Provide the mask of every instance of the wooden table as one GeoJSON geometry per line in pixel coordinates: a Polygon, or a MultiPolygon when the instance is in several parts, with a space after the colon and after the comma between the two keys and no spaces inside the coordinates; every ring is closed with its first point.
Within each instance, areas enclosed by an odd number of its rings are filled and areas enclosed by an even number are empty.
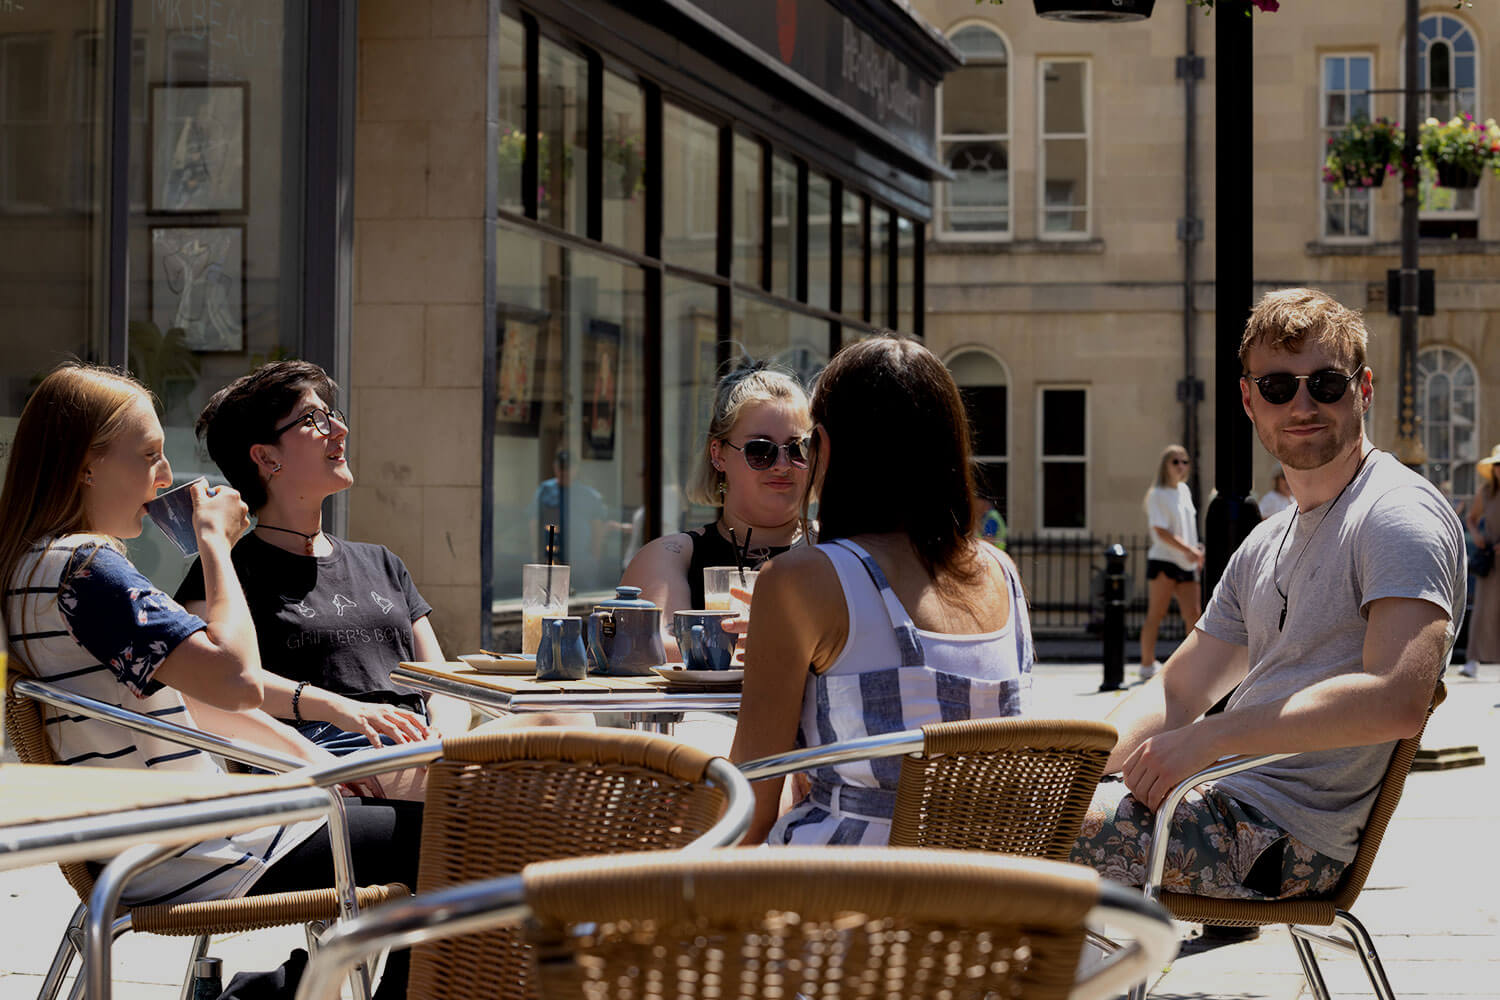
{"type": "Polygon", "coordinates": [[[493,714],[516,714],[542,712],[625,713],[632,725],[667,732],[685,711],[735,713],[739,710],[741,691],[739,684],[689,686],[670,683],[656,675],[645,677],[611,677],[593,676],[581,681],[538,682],[530,676],[481,672],[461,662],[403,662],[390,674],[393,682],[422,690],[457,697],[493,714]]]}

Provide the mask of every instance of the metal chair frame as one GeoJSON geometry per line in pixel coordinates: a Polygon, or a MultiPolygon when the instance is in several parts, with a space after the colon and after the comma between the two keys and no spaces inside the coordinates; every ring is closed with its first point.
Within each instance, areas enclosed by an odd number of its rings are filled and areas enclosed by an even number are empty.
{"type": "MultiPolygon", "coordinates": [[[[519,875],[509,875],[417,895],[379,908],[331,930],[299,986],[296,1000],[332,1000],[347,969],[364,957],[386,948],[407,947],[503,927],[518,927],[533,915],[527,896],[528,878],[548,869],[550,875],[576,869],[600,868],[604,858],[585,858],[535,864],[519,875]]],[[[1116,996],[1151,969],[1170,962],[1179,944],[1169,915],[1161,905],[1132,890],[1085,872],[1097,885],[1097,900],[1087,912],[1085,924],[1117,927],[1133,938],[1086,971],[1081,971],[1069,994],[1070,1000],[1096,1000],[1116,996]]],[[[1016,866],[1058,870],[1078,879],[1081,869],[1065,863],[987,853],[908,848],[850,848],[838,853],[841,860],[862,854],[872,862],[862,878],[880,878],[882,865],[890,869],[948,863],[970,866],[976,877],[1002,876],[1016,866]]],[[[649,868],[667,858],[687,866],[706,857],[688,852],[658,852],[609,858],[607,864],[623,879],[631,878],[631,868],[649,868]]],[[[800,853],[820,865],[827,856],[823,848],[785,848],[773,852],[711,851],[709,858],[752,865],[800,853]]],[[[684,894],[713,894],[712,884],[687,875],[683,885],[684,894]]]]}
{"type": "MultiPolygon", "coordinates": [[[[304,770],[313,785],[332,789],[337,784],[421,764],[437,757],[440,745],[435,742],[408,745],[359,757],[356,761],[310,767],[304,761],[248,744],[233,742],[213,734],[150,717],[25,677],[16,677],[11,686],[14,694],[73,714],[82,715],[277,773],[304,770]]],[[[107,986],[113,940],[135,928],[136,919],[130,911],[110,919],[120,911],[120,897],[132,877],[175,854],[177,849],[145,845],[125,851],[102,870],[92,884],[80,867],[64,866],[64,872],[82,900],[71,918],[39,989],[38,1000],[55,1000],[77,956],[83,954],[86,941],[100,958],[97,967],[84,969],[75,980],[69,998],[76,1000],[86,988],[89,995],[99,995],[107,986]]],[[[334,917],[348,920],[359,913],[361,894],[368,903],[378,901],[390,887],[359,891],[354,884],[352,860],[341,800],[336,792],[329,792],[334,805],[329,818],[334,864],[334,917]]],[[[192,960],[206,953],[211,934],[195,934],[181,993],[182,1000],[190,1000],[192,960]]],[[[363,963],[350,974],[355,1000],[369,1000],[370,970],[363,963]]],[[[324,917],[306,924],[311,952],[319,940],[310,923],[324,923],[324,917]]],[[[255,897],[255,905],[267,905],[271,897],[255,897]]]]}

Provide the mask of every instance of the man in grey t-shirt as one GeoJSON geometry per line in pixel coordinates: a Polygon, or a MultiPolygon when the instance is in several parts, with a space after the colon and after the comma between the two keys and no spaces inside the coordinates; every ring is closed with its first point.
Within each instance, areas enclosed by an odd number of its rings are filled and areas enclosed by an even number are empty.
{"type": "Polygon", "coordinates": [[[1351,860],[1395,741],[1419,732],[1463,610],[1465,574],[1462,528],[1439,491],[1365,439],[1363,421],[1373,396],[1373,376],[1365,362],[1367,337],[1361,317],[1318,290],[1292,289],[1267,294],[1253,312],[1240,348],[1242,403],[1263,445],[1282,463],[1297,503],[1260,524],[1233,555],[1197,627],[1158,675],[1110,715],[1122,735],[1109,767],[1122,772],[1124,785],[1102,785],[1072,857],[1122,881],[1141,884],[1155,808],[1180,781],[1227,755],[1296,752],[1297,756],[1227,778],[1188,797],[1173,818],[1165,888],[1202,895],[1253,898],[1328,892],[1351,860]],[[1234,693],[1223,714],[1204,717],[1203,712],[1232,689],[1234,693]]]}

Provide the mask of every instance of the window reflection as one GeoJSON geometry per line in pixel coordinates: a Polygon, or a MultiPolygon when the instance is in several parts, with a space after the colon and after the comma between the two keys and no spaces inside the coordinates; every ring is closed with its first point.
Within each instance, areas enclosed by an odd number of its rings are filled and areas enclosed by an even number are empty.
{"type": "Polygon", "coordinates": [[[872,204],[870,215],[870,306],[869,321],[875,326],[888,327],[892,325],[889,301],[891,224],[892,212],[886,207],[872,204]]]}
{"type": "Polygon", "coordinates": [[[845,189],[843,196],[842,219],[842,313],[849,318],[863,320],[867,318],[865,310],[865,286],[864,257],[866,240],[864,202],[863,197],[845,189]]]}
{"type": "Polygon", "coordinates": [[[717,293],[715,287],[669,277],[663,280],[662,386],[663,392],[663,496],[662,533],[696,528],[715,519],[717,512],[714,508],[687,503],[682,487],[691,480],[711,416],[713,395],[718,373],[717,293]]]}
{"type": "Polygon", "coordinates": [[[808,177],[808,244],[806,250],[808,257],[808,305],[825,309],[831,308],[831,288],[832,272],[830,256],[833,224],[836,220],[832,217],[832,184],[826,176],[810,171],[808,177]]]}
{"type": "Polygon", "coordinates": [[[499,21],[498,39],[497,162],[497,199],[499,208],[519,213],[524,209],[521,182],[525,150],[525,93],[524,26],[515,18],[501,14],[499,21]]]}
{"type": "Polygon", "coordinates": [[[543,37],[539,44],[538,107],[538,220],[580,234],[584,232],[588,116],[587,95],[588,66],[586,60],[543,37]]]}
{"type": "Polygon", "coordinates": [[[663,200],[662,241],[664,260],[711,274],[716,270],[718,148],[718,126],[675,105],[665,104],[663,110],[663,188],[667,195],[663,200]]]}
{"type": "Polygon", "coordinates": [[[758,286],[763,282],[761,254],[763,182],[762,178],[763,146],[754,140],[738,134],[734,137],[733,175],[733,240],[732,277],[758,286]]]}
{"type": "Polygon", "coordinates": [[[798,203],[797,198],[797,165],[790,159],[781,155],[774,155],[772,161],[771,217],[771,231],[769,235],[772,253],[771,292],[790,298],[796,296],[798,203]]]}
{"type": "Polygon", "coordinates": [[[602,241],[637,251],[644,249],[645,190],[644,96],[640,87],[634,82],[606,70],[604,74],[602,138],[602,241]]]}
{"type": "Polygon", "coordinates": [[[644,338],[643,279],[639,268],[502,229],[497,235],[496,409],[493,448],[493,600],[501,605],[519,600],[521,565],[544,559],[548,524],[557,526],[558,559],[571,566],[571,586],[578,595],[610,591],[621,573],[632,522],[643,501],[644,452],[642,347],[644,338]]]}
{"type": "Polygon", "coordinates": [[[897,295],[897,312],[895,328],[902,333],[917,334],[914,312],[915,290],[916,228],[911,219],[897,215],[897,271],[896,275],[897,295]]]}

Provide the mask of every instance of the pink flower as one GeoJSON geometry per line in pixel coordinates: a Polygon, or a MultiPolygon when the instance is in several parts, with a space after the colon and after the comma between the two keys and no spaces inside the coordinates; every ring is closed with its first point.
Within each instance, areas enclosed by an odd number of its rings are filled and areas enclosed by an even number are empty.
{"type": "Polygon", "coordinates": [[[1275,12],[1279,10],[1279,4],[1278,0],[1252,0],[1254,6],[1263,12],[1270,13],[1275,12]]]}

